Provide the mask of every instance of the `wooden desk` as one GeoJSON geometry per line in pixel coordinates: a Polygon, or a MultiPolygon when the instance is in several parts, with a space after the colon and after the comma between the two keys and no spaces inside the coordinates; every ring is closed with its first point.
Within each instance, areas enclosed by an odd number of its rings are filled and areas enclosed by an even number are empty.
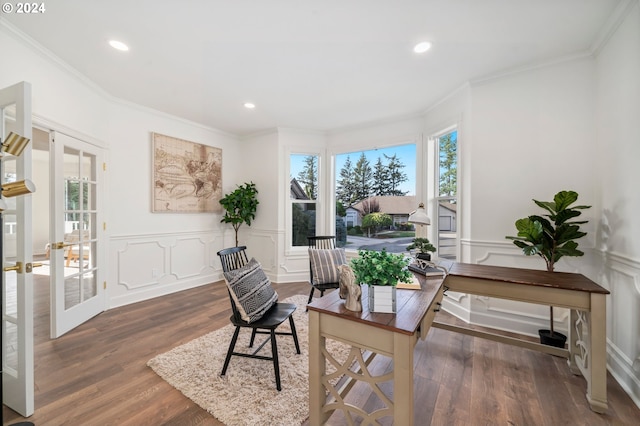
{"type": "Polygon", "coordinates": [[[555,272],[459,263],[452,263],[447,277],[443,285],[452,291],[566,308],[570,308],[570,321],[568,341],[568,350],[543,345],[455,326],[434,322],[433,327],[440,328],[511,344],[568,358],[568,364],[573,374],[582,374],[587,382],[586,398],[594,412],[605,412],[607,408],[606,379],[606,306],[605,299],[609,291],[580,274],[555,272]]]}
{"type": "Polygon", "coordinates": [[[442,279],[420,277],[422,290],[397,290],[397,314],[369,312],[367,304],[367,286],[362,286],[363,312],[353,312],[345,309],[337,290],[309,304],[309,369],[310,425],[324,424],[334,410],[343,410],[345,416],[355,413],[364,417],[363,424],[374,423],[377,418],[392,415],[396,425],[413,425],[413,351],[418,337],[425,338],[443,296],[442,279]],[[368,383],[385,404],[385,408],[369,413],[343,401],[350,388],[351,384],[339,389],[329,381],[343,374],[351,379],[368,383]],[[393,359],[393,372],[383,376],[373,376],[367,369],[370,359],[363,356],[366,351],[387,356],[393,359]],[[324,343],[327,338],[343,342],[351,346],[351,352],[343,366],[329,356],[324,343]],[[394,401],[387,398],[379,388],[378,384],[392,379],[394,383],[394,401]],[[328,358],[337,371],[329,375],[324,366],[328,358]],[[349,369],[352,360],[357,360],[358,372],[349,369]]]}

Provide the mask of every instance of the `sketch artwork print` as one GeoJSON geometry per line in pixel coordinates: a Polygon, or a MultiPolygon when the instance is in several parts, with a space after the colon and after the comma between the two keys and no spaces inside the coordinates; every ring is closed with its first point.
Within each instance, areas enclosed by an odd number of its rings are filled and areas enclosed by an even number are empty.
{"type": "Polygon", "coordinates": [[[191,213],[196,212],[221,212],[222,208],[219,202],[222,196],[222,149],[216,148],[152,132],[153,165],[152,169],[153,177],[152,211],[157,212],[191,213]]]}

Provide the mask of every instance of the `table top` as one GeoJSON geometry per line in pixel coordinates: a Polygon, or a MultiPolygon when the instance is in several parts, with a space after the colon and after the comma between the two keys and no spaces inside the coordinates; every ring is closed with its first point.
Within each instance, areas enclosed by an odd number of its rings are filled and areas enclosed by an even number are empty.
{"type": "Polygon", "coordinates": [[[364,323],[369,325],[399,333],[411,335],[417,332],[420,324],[442,284],[442,277],[432,277],[416,276],[421,285],[421,290],[396,289],[396,313],[388,313],[368,312],[368,285],[361,285],[363,312],[355,312],[348,310],[344,307],[344,300],[340,299],[338,291],[333,291],[307,305],[309,310],[342,318],[348,320],[364,323]]]}
{"type": "Polygon", "coordinates": [[[512,283],[517,284],[548,287],[569,290],[596,293],[609,294],[610,292],[586,277],[580,274],[575,273],[551,272],[540,270],[536,270],[486,265],[452,262],[449,269],[449,276],[454,276],[512,283]]]}

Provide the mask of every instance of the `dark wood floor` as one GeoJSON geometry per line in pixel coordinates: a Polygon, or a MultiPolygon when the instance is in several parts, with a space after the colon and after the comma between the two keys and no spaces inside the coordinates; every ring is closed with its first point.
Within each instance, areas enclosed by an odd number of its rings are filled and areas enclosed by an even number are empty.
{"type": "MultiPolygon", "coordinates": [[[[35,351],[36,413],[27,420],[40,425],[220,425],[218,421],[159,378],[146,364],[150,358],[227,324],[230,311],[224,282],[219,282],[194,289],[107,311],[57,340],[49,340],[48,292],[39,291],[35,302],[35,351]]],[[[591,412],[585,399],[586,385],[584,379],[571,375],[563,359],[539,353],[432,328],[426,341],[419,341],[415,352],[415,395],[416,425],[640,425],[640,411],[612,378],[608,378],[609,411],[601,415],[591,412]]],[[[308,285],[304,283],[274,285],[281,298],[308,292],[308,285]]],[[[25,419],[4,407],[4,424],[11,424],[25,419]]],[[[360,401],[370,401],[370,391],[353,394],[360,401]]],[[[378,369],[389,368],[388,360],[380,356],[378,369]]],[[[338,415],[333,415],[330,424],[343,424],[338,415]]],[[[47,284],[40,282],[37,286],[46,288],[47,284]]],[[[456,321],[448,316],[444,320],[456,321]]]]}

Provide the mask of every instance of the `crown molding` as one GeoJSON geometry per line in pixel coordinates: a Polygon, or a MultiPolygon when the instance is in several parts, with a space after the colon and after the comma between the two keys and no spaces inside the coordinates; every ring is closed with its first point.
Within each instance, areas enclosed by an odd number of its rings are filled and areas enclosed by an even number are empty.
{"type": "Polygon", "coordinates": [[[6,30],[6,33],[49,62],[78,81],[99,96],[106,102],[127,107],[163,118],[169,119],[175,121],[215,133],[219,135],[238,140],[239,136],[219,129],[173,115],[129,101],[114,96],[105,90],[92,80],[73,67],[29,36],[4,19],[0,17],[0,27],[6,30]]]}
{"type": "Polygon", "coordinates": [[[599,32],[596,38],[590,48],[590,51],[593,56],[598,56],[600,52],[606,45],[611,38],[630,13],[632,8],[635,6],[640,6],[640,0],[622,0],[616,7],[607,20],[599,32]]]}

